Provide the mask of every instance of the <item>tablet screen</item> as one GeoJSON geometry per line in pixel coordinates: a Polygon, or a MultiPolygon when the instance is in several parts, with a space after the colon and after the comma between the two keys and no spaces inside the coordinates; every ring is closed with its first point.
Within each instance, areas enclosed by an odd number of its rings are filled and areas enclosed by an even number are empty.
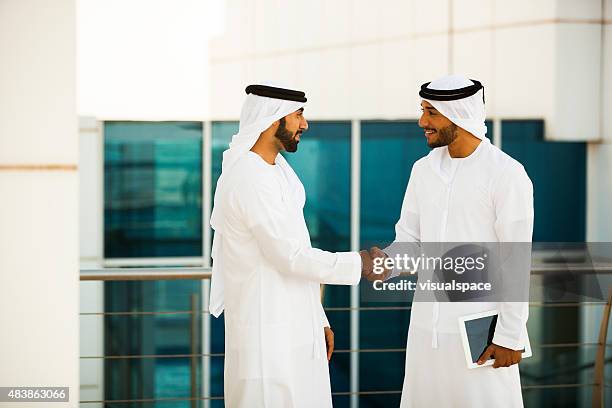
{"type": "Polygon", "coordinates": [[[482,354],[489,345],[492,344],[494,334],[497,320],[497,315],[488,316],[464,321],[472,362],[476,363],[482,354]]]}

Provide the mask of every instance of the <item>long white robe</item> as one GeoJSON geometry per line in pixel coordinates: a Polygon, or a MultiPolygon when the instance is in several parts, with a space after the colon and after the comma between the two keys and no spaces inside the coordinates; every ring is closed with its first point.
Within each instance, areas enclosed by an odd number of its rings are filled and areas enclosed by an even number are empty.
{"type": "Polygon", "coordinates": [[[220,241],[216,239],[213,251],[214,262],[220,262],[223,285],[225,314],[225,407],[307,408],[332,406],[329,373],[323,327],[328,325],[320,300],[320,284],[358,284],[361,271],[361,260],[357,253],[332,253],[312,248],[303,213],[305,198],[303,186],[287,162],[279,154],[274,165],[270,165],[254,152],[247,152],[224,177],[225,187],[215,202],[223,216],[218,222],[224,226],[220,241]]]}
{"type": "MultiPolygon", "coordinates": [[[[532,184],[522,165],[494,146],[485,138],[471,155],[465,158],[451,159],[447,147],[436,148],[414,164],[405,195],[399,220],[396,226],[396,242],[531,242],[533,226],[533,191],[532,184]]],[[[513,349],[520,349],[526,340],[527,302],[475,303],[413,302],[408,336],[405,374],[400,407],[521,407],[522,401],[518,365],[495,369],[490,366],[473,369],[467,369],[459,332],[458,317],[478,312],[496,309],[500,310],[493,343],[513,349]]]]}

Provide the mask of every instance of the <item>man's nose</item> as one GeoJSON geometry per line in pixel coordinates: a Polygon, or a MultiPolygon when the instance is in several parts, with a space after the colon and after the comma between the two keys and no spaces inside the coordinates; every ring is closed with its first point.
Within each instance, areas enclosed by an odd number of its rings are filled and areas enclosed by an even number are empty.
{"type": "Polygon", "coordinates": [[[300,129],[302,129],[304,131],[308,129],[308,123],[306,119],[303,119],[301,124],[300,125],[300,129]]]}
{"type": "Polygon", "coordinates": [[[425,119],[425,114],[422,114],[419,119],[418,121],[418,125],[422,128],[428,127],[427,126],[428,122],[426,118],[425,119]]]}

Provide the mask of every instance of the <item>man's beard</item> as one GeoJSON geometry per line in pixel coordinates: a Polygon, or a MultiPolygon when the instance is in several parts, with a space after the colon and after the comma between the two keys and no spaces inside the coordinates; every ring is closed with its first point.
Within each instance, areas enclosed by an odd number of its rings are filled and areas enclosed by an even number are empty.
{"type": "Polygon", "coordinates": [[[293,134],[286,128],[286,122],[283,117],[280,121],[279,126],[275,133],[275,136],[281,143],[286,152],[296,152],[298,148],[298,144],[299,142],[296,138],[297,134],[300,133],[299,131],[293,134]]]}
{"type": "Polygon", "coordinates": [[[456,139],[457,135],[456,133],[457,125],[452,122],[450,125],[437,131],[437,137],[436,141],[428,142],[428,146],[432,149],[449,145],[451,143],[456,139]]]}

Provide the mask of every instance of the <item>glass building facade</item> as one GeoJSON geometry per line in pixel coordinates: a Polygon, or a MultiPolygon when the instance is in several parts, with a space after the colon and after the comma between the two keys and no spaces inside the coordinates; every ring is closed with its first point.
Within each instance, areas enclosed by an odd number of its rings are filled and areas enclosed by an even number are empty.
{"type": "MultiPolygon", "coordinates": [[[[104,183],[105,189],[104,231],[105,257],[109,259],[173,258],[179,266],[181,257],[202,257],[205,222],[202,218],[202,203],[206,196],[212,198],[221,169],[222,153],[239,127],[236,121],[210,123],[210,147],[203,144],[204,125],[199,122],[106,122],[105,127],[104,183]],[[203,167],[211,171],[210,191],[203,195],[203,167]],[[203,149],[210,149],[212,162],[202,164],[203,149]]],[[[360,247],[383,246],[394,239],[394,231],[412,165],[430,151],[416,121],[359,121],[359,138],[353,139],[351,121],[311,121],[300,143],[299,152],[285,156],[304,184],[307,196],[304,212],[314,246],[331,251],[346,251],[351,249],[351,237],[358,233],[360,247]],[[351,231],[352,140],[359,140],[359,231],[351,231]]],[[[535,218],[534,241],[585,241],[586,167],[586,143],[549,142],[543,139],[543,122],[538,120],[502,121],[501,148],[522,163],[533,182],[535,195],[535,218]]],[[[105,321],[105,355],[140,355],[155,354],[190,355],[193,346],[200,350],[203,339],[192,336],[194,328],[201,334],[201,318],[193,319],[189,312],[194,304],[202,310],[201,281],[167,282],[114,282],[105,284],[105,312],[136,311],[160,311],[173,313],[151,316],[108,315],[105,321]]],[[[387,310],[363,310],[359,312],[358,346],[359,391],[400,391],[403,379],[406,338],[410,316],[409,303],[385,304],[387,310]]],[[[107,399],[170,397],[189,397],[192,374],[191,357],[157,359],[107,360],[105,367],[107,399]]],[[[350,287],[326,286],[323,293],[323,301],[336,336],[336,353],[332,359],[330,369],[335,407],[350,407],[351,380],[351,332],[356,330],[350,319],[351,293],[350,287]]],[[[558,347],[534,351],[536,355],[521,365],[524,385],[551,383],[579,383],[579,377],[593,360],[594,351],[558,347]]],[[[529,324],[532,343],[579,342],[580,312],[575,308],[543,310],[532,310],[529,324]]],[[[215,355],[224,352],[223,317],[210,320],[210,395],[223,395],[223,358],[215,355]]],[[[579,406],[580,393],[574,389],[527,389],[523,390],[526,406],[564,406],[568,401],[579,406]]],[[[400,396],[398,392],[380,395],[364,395],[358,399],[361,408],[398,406],[400,396]]],[[[204,375],[198,363],[195,374],[197,387],[201,387],[204,375]]],[[[187,407],[187,402],[169,402],[158,406],[187,407]]],[[[209,406],[222,407],[223,401],[212,400],[209,406]]],[[[382,306],[361,301],[360,307],[382,306]]],[[[493,127],[489,121],[489,137],[493,127]]]]}
{"type": "MultiPolygon", "coordinates": [[[[202,257],[202,122],[106,122],[104,128],[104,254],[107,259],[142,259],[194,257],[202,257]]],[[[106,358],[104,367],[105,400],[115,400],[183,397],[190,395],[192,359],[184,356],[201,349],[201,339],[192,335],[201,332],[200,313],[192,314],[191,309],[202,310],[201,281],[123,281],[107,282],[104,289],[105,318],[104,325],[104,348],[106,356],[127,356],[127,358],[106,358]],[[177,357],[151,358],[130,358],[131,356],[169,355],[177,357]],[[128,311],[137,314],[126,315],[128,311]]],[[[184,403],[141,404],[141,406],[184,407],[184,403]]],[[[202,377],[199,370],[194,377],[198,388],[202,377]]],[[[199,363],[194,365],[197,371],[202,367],[199,363]]]]}

